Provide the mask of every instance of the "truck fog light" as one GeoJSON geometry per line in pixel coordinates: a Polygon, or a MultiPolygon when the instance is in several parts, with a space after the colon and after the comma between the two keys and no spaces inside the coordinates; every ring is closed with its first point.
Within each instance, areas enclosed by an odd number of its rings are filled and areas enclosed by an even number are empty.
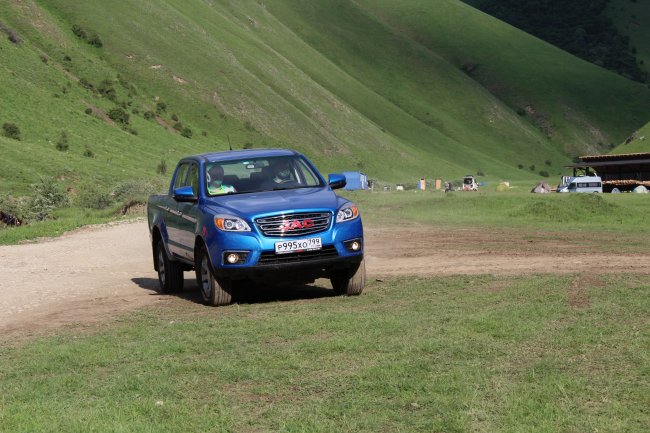
{"type": "Polygon", "coordinates": [[[226,261],[230,264],[234,264],[238,262],[239,260],[239,255],[236,253],[229,253],[226,257],[226,261]]]}
{"type": "Polygon", "coordinates": [[[359,251],[361,247],[360,243],[357,241],[355,241],[351,243],[350,247],[352,251],[359,251]]]}

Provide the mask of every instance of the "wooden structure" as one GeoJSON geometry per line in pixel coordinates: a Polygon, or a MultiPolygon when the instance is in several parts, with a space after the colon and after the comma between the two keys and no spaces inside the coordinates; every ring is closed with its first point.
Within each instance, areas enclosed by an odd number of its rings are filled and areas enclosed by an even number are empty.
{"type": "Polygon", "coordinates": [[[629,191],[640,185],[650,187],[650,153],[633,153],[631,154],[620,154],[584,156],[580,157],[581,162],[573,164],[567,167],[573,168],[574,176],[587,175],[596,175],[600,176],[603,182],[603,192],[611,192],[615,187],[622,191],[629,191]]]}

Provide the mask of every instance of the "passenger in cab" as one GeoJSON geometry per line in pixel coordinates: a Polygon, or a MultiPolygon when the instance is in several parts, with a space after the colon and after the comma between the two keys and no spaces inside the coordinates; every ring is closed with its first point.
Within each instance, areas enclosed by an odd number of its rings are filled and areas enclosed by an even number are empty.
{"type": "Polygon", "coordinates": [[[236,191],[234,187],[230,185],[223,184],[224,170],[220,165],[214,165],[208,169],[207,178],[207,187],[209,195],[219,195],[231,193],[235,193],[236,191]]]}

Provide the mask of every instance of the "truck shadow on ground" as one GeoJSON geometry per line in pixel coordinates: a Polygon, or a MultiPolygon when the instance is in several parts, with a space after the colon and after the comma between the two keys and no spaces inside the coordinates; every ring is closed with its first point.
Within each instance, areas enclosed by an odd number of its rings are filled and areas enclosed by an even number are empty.
{"type": "MultiPolygon", "coordinates": [[[[241,304],[252,304],[276,302],[285,302],[314,299],[324,298],[336,296],[335,292],[325,284],[318,281],[314,284],[308,285],[304,284],[279,286],[271,285],[242,284],[238,286],[233,294],[233,302],[241,304]]],[[[186,279],[183,291],[161,296],[175,296],[193,302],[204,304],[201,294],[195,281],[190,279],[186,279]]],[[[152,295],[158,295],[159,283],[157,279],[153,278],[132,278],[131,281],[141,288],[153,292],[152,295]]]]}

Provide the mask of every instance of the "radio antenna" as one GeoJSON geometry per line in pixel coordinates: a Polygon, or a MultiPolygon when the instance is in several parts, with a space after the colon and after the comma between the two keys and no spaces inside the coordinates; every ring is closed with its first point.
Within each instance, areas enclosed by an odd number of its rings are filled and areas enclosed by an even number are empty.
{"type": "Polygon", "coordinates": [[[229,134],[227,135],[229,146],[229,150],[231,151],[233,150],[232,147],[230,139],[229,134]]]}

